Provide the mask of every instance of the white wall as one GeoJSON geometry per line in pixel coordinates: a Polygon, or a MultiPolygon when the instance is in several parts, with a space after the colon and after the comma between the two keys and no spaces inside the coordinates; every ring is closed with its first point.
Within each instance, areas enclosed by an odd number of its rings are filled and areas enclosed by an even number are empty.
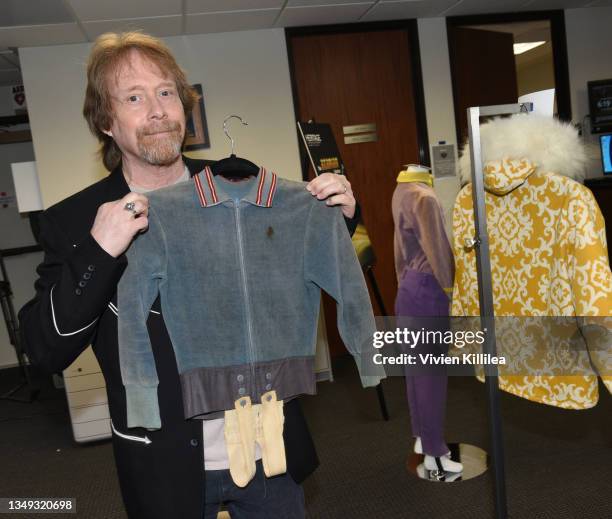
{"type": "MultiPolygon", "coordinates": [[[[275,171],[283,177],[302,180],[284,30],[280,29],[172,37],[165,39],[178,61],[187,72],[190,82],[202,84],[212,148],[196,152],[192,156],[215,159],[229,155],[230,145],[222,130],[223,119],[229,114],[238,114],[247,120],[249,127],[242,127],[237,120],[230,126],[236,141],[238,154],[275,171]]],[[[81,113],[85,87],[85,64],[90,48],[90,43],[20,49],[20,56],[29,109],[34,145],[44,206],[49,206],[103,177],[106,173],[96,157],[97,141],[91,136],[81,113]]]]}
{"type": "MultiPolygon", "coordinates": [[[[42,253],[31,253],[24,255],[5,257],[5,264],[9,281],[14,295],[12,301],[16,312],[28,300],[34,295],[35,268],[42,258],[42,253]]],[[[29,246],[35,244],[30,228],[29,221],[26,217],[19,214],[15,201],[6,207],[0,207],[0,250],[29,246]]],[[[0,145],[0,192],[5,192],[13,197],[15,194],[10,164],[14,162],[32,161],[34,157],[33,147],[31,142],[0,145]]],[[[13,347],[10,343],[3,316],[0,313],[0,368],[15,365],[17,361],[13,347]]]]}
{"type": "MultiPolygon", "coordinates": [[[[429,142],[431,147],[442,141],[454,145],[456,156],[458,151],[456,139],[456,131],[447,35],[446,22],[445,18],[418,19],[419,42],[421,57],[422,71],[429,142]]],[[[455,199],[460,186],[458,175],[453,178],[436,179],[434,188],[440,200],[445,212],[447,228],[450,232],[452,220],[452,211],[455,199]]]]}
{"type": "MultiPolygon", "coordinates": [[[[582,122],[585,115],[589,113],[586,85],[587,81],[612,78],[612,59],[610,53],[612,46],[612,7],[598,7],[600,8],[570,9],[565,11],[565,17],[570,78],[572,113],[574,123],[582,122]]],[[[603,174],[598,150],[587,171],[588,177],[597,177],[603,174]]],[[[592,144],[597,143],[597,136],[592,136],[589,132],[585,132],[585,139],[592,144]]]]}

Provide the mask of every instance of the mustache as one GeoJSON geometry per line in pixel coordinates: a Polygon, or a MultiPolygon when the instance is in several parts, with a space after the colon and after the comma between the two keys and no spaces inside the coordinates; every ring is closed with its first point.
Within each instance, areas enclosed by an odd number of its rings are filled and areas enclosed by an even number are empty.
{"type": "Polygon", "coordinates": [[[178,132],[182,129],[179,123],[175,121],[163,121],[165,122],[158,123],[144,127],[140,128],[137,132],[138,136],[142,136],[153,135],[158,133],[167,132],[178,132]]]}

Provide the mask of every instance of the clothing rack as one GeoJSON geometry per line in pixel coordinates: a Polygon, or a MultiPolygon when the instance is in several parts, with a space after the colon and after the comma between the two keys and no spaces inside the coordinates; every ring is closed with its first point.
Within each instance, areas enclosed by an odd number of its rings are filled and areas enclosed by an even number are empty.
{"type": "MultiPolygon", "coordinates": [[[[533,111],[533,103],[521,103],[467,108],[469,143],[471,162],[472,196],[474,213],[475,235],[473,239],[467,240],[466,247],[475,247],[481,328],[486,331],[482,351],[496,357],[495,320],[489,246],[486,218],[484,180],[480,134],[480,118],[515,114],[533,111]]],[[[503,434],[499,403],[499,377],[496,365],[488,363],[485,367],[485,384],[487,393],[491,447],[492,464],[494,475],[496,519],[508,519],[505,474],[503,434]]]]}

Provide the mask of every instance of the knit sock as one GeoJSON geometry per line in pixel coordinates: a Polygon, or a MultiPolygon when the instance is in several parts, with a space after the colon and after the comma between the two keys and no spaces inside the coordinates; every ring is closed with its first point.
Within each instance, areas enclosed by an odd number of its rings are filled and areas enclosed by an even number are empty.
{"type": "Polygon", "coordinates": [[[285,473],[287,469],[283,432],[284,423],[283,400],[278,401],[276,397],[276,392],[273,390],[262,395],[261,400],[260,418],[257,430],[258,434],[257,440],[261,448],[262,454],[262,462],[265,475],[269,477],[285,473]]]}
{"type": "Polygon", "coordinates": [[[255,424],[253,408],[251,404],[250,397],[243,397],[235,401],[235,410],[225,411],[225,427],[224,431],[230,465],[230,473],[233,481],[239,487],[245,487],[251,480],[254,476],[256,471],[255,458],[255,424]]]}

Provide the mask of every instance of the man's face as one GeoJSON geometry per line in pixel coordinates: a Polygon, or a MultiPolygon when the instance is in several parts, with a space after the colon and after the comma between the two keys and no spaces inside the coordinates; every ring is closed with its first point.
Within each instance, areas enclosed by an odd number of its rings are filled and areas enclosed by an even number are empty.
{"type": "Polygon", "coordinates": [[[112,98],[113,120],[111,127],[105,132],[113,138],[124,156],[138,159],[152,165],[163,166],[173,164],[180,155],[185,129],[185,118],[183,106],[178,94],[174,79],[162,72],[159,67],[137,51],[131,51],[126,59],[120,66],[119,71],[111,71],[107,79],[109,91],[112,98]]]}

